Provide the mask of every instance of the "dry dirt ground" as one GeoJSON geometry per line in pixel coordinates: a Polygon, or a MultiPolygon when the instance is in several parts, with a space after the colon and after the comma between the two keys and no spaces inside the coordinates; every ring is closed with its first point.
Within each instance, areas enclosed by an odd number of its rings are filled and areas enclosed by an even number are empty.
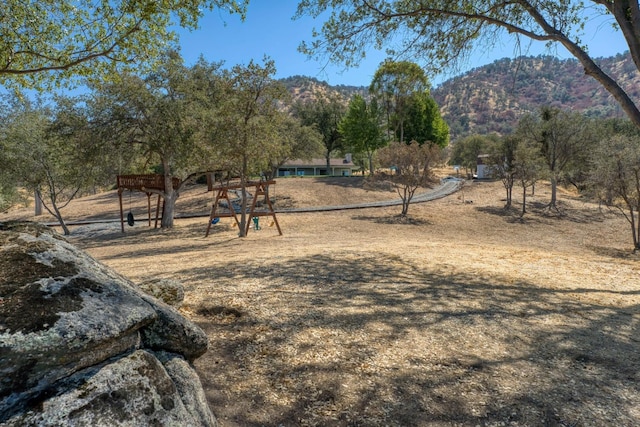
{"type": "MultiPolygon", "coordinates": [[[[185,285],[186,299],[181,311],[205,330],[210,339],[210,351],[195,362],[212,409],[223,426],[640,426],[640,260],[631,251],[630,235],[624,218],[563,190],[561,194],[562,215],[547,215],[543,207],[549,196],[548,186],[539,183],[524,221],[514,211],[504,212],[503,190],[499,182],[472,182],[450,197],[410,206],[411,221],[397,221],[398,207],[278,215],[284,236],[262,218],[262,230],[250,230],[248,237],[241,240],[228,218],[220,221],[205,239],[207,218],[178,219],[170,231],[155,230],[143,221],[146,196],[124,194],[126,205],[136,209],[137,224],[121,233],[119,223],[73,226],[70,240],[135,282],[154,277],[178,279],[185,285]]],[[[292,178],[278,180],[273,196],[276,208],[328,205],[396,198],[393,192],[364,190],[361,178],[322,179],[292,178]]],[[[118,206],[114,191],[81,199],[67,208],[69,216],[80,219],[117,218],[118,206]]],[[[207,213],[213,198],[203,187],[193,187],[178,203],[178,213],[207,213]]],[[[0,220],[21,216],[31,218],[27,210],[0,215],[0,220]]],[[[516,209],[521,197],[515,192],[516,209]]]]}

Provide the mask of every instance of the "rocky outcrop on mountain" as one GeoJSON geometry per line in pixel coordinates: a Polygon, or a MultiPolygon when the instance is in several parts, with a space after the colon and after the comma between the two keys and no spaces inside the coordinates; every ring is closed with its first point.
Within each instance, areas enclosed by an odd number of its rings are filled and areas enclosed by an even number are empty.
{"type": "Polygon", "coordinates": [[[174,308],[143,292],[128,280],[95,260],[47,228],[33,223],[0,223],[0,425],[14,426],[33,425],[110,425],[215,425],[215,420],[208,406],[198,377],[191,365],[192,361],[206,352],[208,345],[207,337],[201,329],[180,315],[174,308]]]}

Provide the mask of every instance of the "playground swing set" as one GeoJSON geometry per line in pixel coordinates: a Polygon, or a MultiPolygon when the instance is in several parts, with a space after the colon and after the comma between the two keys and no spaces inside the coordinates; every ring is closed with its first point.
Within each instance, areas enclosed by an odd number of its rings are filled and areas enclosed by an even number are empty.
{"type": "MultiPolygon", "coordinates": [[[[275,211],[271,202],[267,196],[268,192],[268,187],[276,184],[275,180],[261,180],[259,181],[250,181],[245,184],[245,192],[253,187],[253,195],[251,205],[248,211],[248,216],[251,220],[246,222],[245,231],[245,235],[247,235],[252,223],[255,230],[260,230],[259,217],[272,216],[272,221],[271,225],[276,225],[279,235],[283,234],[277,219],[275,211]],[[257,210],[259,196],[263,196],[266,202],[267,210],[257,210]]],[[[212,206],[205,237],[209,236],[211,226],[217,224],[222,217],[230,217],[234,219],[236,225],[239,229],[241,225],[238,217],[238,210],[229,196],[230,192],[242,191],[242,185],[239,183],[230,183],[214,185],[209,177],[208,182],[208,190],[216,192],[212,206]]]]}
{"type": "MultiPolygon", "coordinates": [[[[147,195],[148,225],[151,226],[151,195],[155,193],[158,195],[156,207],[155,222],[154,228],[157,228],[160,211],[160,202],[162,198],[161,192],[165,191],[164,176],[157,174],[148,174],[144,175],[117,175],[117,187],[120,209],[121,232],[125,233],[124,224],[124,212],[123,207],[122,194],[125,190],[129,190],[129,211],[127,215],[127,224],[132,227],[135,222],[134,216],[131,207],[131,200],[133,191],[143,192],[147,195]]],[[[180,184],[180,180],[174,177],[172,180],[173,189],[177,189],[180,184]]],[[[165,204],[163,198],[162,209],[162,214],[164,215],[165,204]]]]}
{"type": "MultiPolygon", "coordinates": [[[[131,206],[132,193],[136,191],[145,193],[147,197],[148,225],[151,226],[151,194],[157,194],[157,198],[154,229],[158,227],[158,219],[163,217],[160,214],[160,204],[165,187],[163,175],[155,174],[148,174],[144,175],[117,175],[117,190],[119,199],[121,231],[125,232],[124,224],[125,220],[122,195],[125,190],[129,190],[129,211],[127,215],[127,224],[133,227],[135,220],[131,206]]],[[[248,211],[249,220],[246,225],[245,236],[248,232],[253,221],[255,231],[260,229],[259,218],[266,216],[272,217],[271,225],[276,225],[279,235],[283,234],[277,219],[275,211],[271,202],[267,196],[269,185],[275,185],[275,180],[262,180],[258,181],[250,181],[245,184],[245,190],[254,188],[251,206],[248,211]],[[257,208],[259,196],[263,196],[266,202],[267,210],[257,208]]],[[[209,235],[211,227],[219,222],[221,217],[232,217],[239,229],[240,223],[238,216],[239,210],[234,205],[228,194],[242,189],[241,183],[230,183],[214,185],[209,174],[208,178],[208,190],[216,192],[209,219],[205,237],[209,235]],[[226,212],[220,209],[219,203],[226,200],[226,212]]],[[[173,188],[177,189],[180,184],[180,179],[173,177],[172,182],[173,188]]],[[[162,215],[164,215],[166,201],[162,200],[162,215]]]]}

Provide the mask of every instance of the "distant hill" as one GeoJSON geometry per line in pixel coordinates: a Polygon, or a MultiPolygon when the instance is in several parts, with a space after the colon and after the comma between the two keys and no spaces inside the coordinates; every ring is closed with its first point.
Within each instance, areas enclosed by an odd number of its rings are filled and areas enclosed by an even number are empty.
{"type": "MultiPolygon", "coordinates": [[[[592,117],[624,117],[624,113],[615,101],[594,78],[585,75],[583,68],[577,60],[571,59],[561,60],[551,56],[505,58],[484,66],[473,69],[449,80],[432,90],[432,94],[440,106],[443,115],[450,127],[452,140],[473,133],[493,133],[506,134],[512,131],[523,114],[537,111],[541,106],[549,105],[568,110],[580,111],[592,117]]],[[[366,94],[367,86],[331,86],[314,78],[295,76],[282,80],[296,99],[312,99],[314,91],[333,91],[342,95],[347,101],[355,93],[366,94]]],[[[610,58],[600,58],[596,61],[616,79],[620,79],[632,99],[640,100],[640,76],[629,54],[620,54],[610,58]]]]}
{"type": "MultiPolygon", "coordinates": [[[[535,112],[542,106],[549,105],[568,110],[580,111],[590,116],[599,117],[621,117],[625,115],[610,94],[592,77],[585,75],[584,70],[580,63],[574,59],[561,60],[551,56],[538,56],[513,59],[502,59],[475,69],[445,82],[432,92],[451,128],[453,138],[471,133],[484,133],[495,132],[502,134],[511,132],[519,117],[528,112],[535,112]]],[[[640,99],[640,76],[629,55],[623,54],[614,57],[597,59],[602,67],[616,79],[621,79],[625,88],[633,99],[640,99]]]]}
{"type": "Polygon", "coordinates": [[[333,86],[324,81],[311,77],[297,75],[291,77],[280,79],[291,94],[294,100],[306,101],[315,99],[320,94],[325,94],[332,93],[341,96],[347,102],[351,99],[353,95],[357,93],[366,95],[368,88],[364,86],[359,86],[337,85],[333,86]]]}

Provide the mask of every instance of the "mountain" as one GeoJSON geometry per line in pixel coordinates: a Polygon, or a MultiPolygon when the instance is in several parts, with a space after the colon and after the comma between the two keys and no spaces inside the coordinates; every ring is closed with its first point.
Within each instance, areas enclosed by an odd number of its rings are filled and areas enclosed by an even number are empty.
{"type": "MultiPolygon", "coordinates": [[[[576,59],[561,60],[551,56],[505,58],[475,69],[447,81],[431,92],[440,106],[443,115],[451,127],[452,139],[471,133],[494,133],[505,134],[511,132],[522,115],[538,111],[540,107],[548,105],[568,110],[579,111],[591,117],[624,117],[624,113],[609,93],[592,77],[585,75],[583,67],[576,59]]],[[[632,99],[640,99],[640,76],[629,54],[621,54],[614,57],[596,59],[601,67],[614,78],[620,80],[632,99]]]]}
{"type": "MultiPolygon", "coordinates": [[[[595,79],[586,75],[580,63],[572,58],[562,60],[552,56],[505,58],[471,70],[461,75],[448,80],[432,90],[432,94],[439,105],[443,116],[451,128],[451,140],[474,133],[483,134],[491,133],[508,134],[513,130],[522,114],[537,112],[540,107],[548,105],[568,110],[579,111],[591,117],[624,117],[625,115],[613,98],[595,79]]],[[[596,59],[602,68],[614,78],[620,82],[632,99],[640,100],[640,75],[629,54],[620,54],[613,57],[596,59]]],[[[333,92],[342,96],[347,100],[356,93],[367,94],[367,86],[331,86],[314,78],[295,76],[283,80],[295,99],[313,99],[315,92],[333,92]]]]}
{"type": "Polygon", "coordinates": [[[330,85],[326,81],[321,81],[315,78],[297,75],[290,77],[284,78],[280,80],[291,94],[294,101],[303,101],[314,100],[320,94],[325,95],[332,94],[342,97],[347,102],[356,94],[362,94],[366,95],[368,92],[368,88],[364,86],[330,85]]]}

